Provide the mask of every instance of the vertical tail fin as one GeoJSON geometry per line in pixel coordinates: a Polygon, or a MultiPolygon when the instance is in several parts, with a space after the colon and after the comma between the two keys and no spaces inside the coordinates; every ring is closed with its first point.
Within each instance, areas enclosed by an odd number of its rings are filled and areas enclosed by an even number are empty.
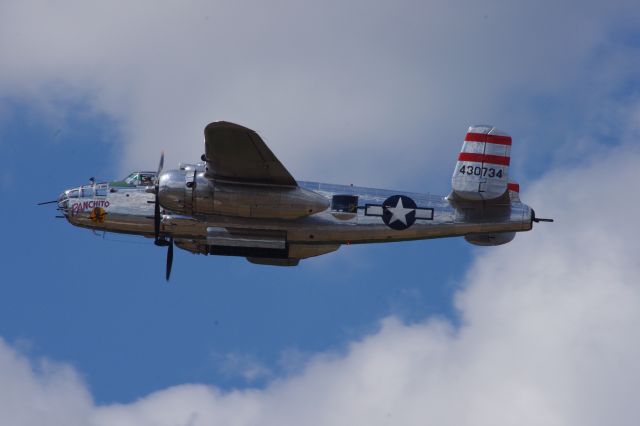
{"type": "Polygon", "coordinates": [[[507,191],[511,144],[512,140],[510,136],[492,126],[471,126],[467,133],[452,178],[452,189],[457,196],[469,200],[489,200],[499,198],[507,191]]]}

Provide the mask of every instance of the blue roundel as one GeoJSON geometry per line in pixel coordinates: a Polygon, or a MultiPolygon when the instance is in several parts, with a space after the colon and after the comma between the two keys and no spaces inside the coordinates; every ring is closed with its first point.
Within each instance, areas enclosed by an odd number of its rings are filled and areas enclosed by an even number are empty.
{"type": "Polygon", "coordinates": [[[416,221],[416,212],[417,204],[410,198],[403,195],[393,195],[385,200],[383,203],[383,214],[382,219],[386,225],[395,230],[403,230],[409,228],[416,221]]]}

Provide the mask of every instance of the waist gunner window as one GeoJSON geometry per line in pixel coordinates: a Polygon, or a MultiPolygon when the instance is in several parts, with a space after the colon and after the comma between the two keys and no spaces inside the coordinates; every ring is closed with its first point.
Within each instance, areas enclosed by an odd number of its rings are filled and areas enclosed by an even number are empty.
{"type": "Polygon", "coordinates": [[[334,195],[332,199],[331,208],[333,212],[345,213],[349,213],[353,214],[357,213],[358,200],[358,196],[350,195],[334,195]]]}

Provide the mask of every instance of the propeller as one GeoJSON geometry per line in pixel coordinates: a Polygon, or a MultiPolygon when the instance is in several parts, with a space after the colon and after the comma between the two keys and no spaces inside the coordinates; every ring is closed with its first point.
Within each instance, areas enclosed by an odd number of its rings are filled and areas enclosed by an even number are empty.
{"type": "Polygon", "coordinates": [[[163,236],[160,236],[161,214],[159,199],[159,183],[160,175],[162,171],[164,163],[164,153],[162,151],[155,181],[154,190],[155,197],[154,206],[154,233],[155,239],[154,244],[157,246],[167,246],[166,273],[166,280],[169,281],[172,268],[173,258],[173,237],[168,240],[163,236]]]}
{"type": "Polygon", "coordinates": [[[154,228],[155,244],[158,246],[162,246],[166,245],[166,240],[160,238],[160,226],[161,218],[160,214],[159,193],[159,183],[160,173],[162,172],[164,161],[164,153],[162,150],[161,154],[158,170],[155,181],[154,190],[155,197],[154,206],[154,228]]]}
{"type": "Polygon", "coordinates": [[[168,282],[170,278],[172,268],[173,258],[173,249],[174,245],[173,243],[173,239],[172,237],[169,241],[167,254],[166,267],[166,281],[168,282]]]}

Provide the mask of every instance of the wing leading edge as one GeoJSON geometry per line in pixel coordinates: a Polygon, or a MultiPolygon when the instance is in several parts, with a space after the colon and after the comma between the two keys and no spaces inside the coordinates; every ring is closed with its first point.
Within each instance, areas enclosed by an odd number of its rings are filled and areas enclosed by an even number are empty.
{"type": "Polygon", "coordinates": [[[267,146],[258,134],[252,130],[234,123],[221,121],[211,123],[205,127],[205,154],[208,165],[207,177],[215,179],[226,180],[241,183],[251,183],[290,186],[297,187],[297,182],[267,146]]]}

